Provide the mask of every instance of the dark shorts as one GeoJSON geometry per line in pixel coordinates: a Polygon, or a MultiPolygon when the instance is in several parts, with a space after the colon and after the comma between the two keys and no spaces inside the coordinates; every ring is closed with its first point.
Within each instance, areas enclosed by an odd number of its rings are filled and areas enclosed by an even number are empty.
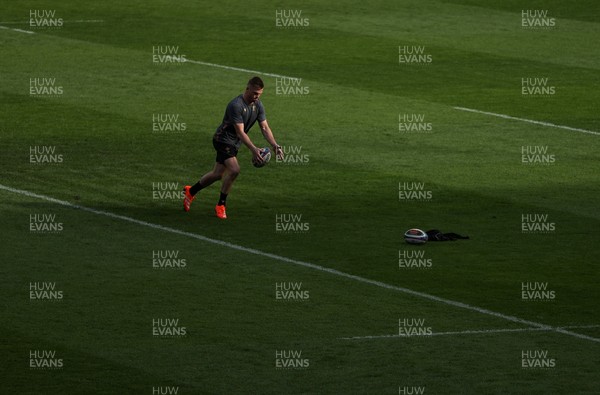
{"type": "Polygon", "coordinates": [[[233,145],[225,143],[220,142],[213,139],[213,145],[216,151],[217,151],[216,160],[217,163],[224,164],[225,160],[230,159],[228,158],[236,157],[238,153],[238,149],[233,145]]]}

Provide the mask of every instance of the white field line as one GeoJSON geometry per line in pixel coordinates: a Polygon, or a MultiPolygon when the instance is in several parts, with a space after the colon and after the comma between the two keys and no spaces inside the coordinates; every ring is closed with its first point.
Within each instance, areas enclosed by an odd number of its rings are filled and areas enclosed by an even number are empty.
{"type": "MultiPolygon", "coordinates": [[[[190,59],[185,59],[184,63],[189,63],[201,65],[229,70],[238,71],[242,72],[273,77],[278,78],[285,78],[293,80],[302,80],[297,77],[291,77],[273,73],[262,72],[260,71],[236,67],[217,64],[208,62],[198,61],[190,59]]],[[[31,31],[8,27],[4,26],[0,22],[0,29],[5,29],[30,34],[35,34],[35,32],[31,31]]],[[[80,21],[71,21],[74,22],[87,22],[82,20],[80,21]]],[[[7,22],[3,24],[14,23],[12,22],[7,22]]],[[[95,21],[96,22],[104,22],[100,20],[95,21]]]]}
{"type": "Polygon", "coordinates": [[[345,340],[365,340],[389,338],[423,337],[457,335],[480,334],[492,334],[496,333],[519,332],[546,331],[555,331],[561,333],[561,330],[569,329],[598,328],[600,325],[584,325],[576,326],[549,327],[545,328],[537,327],[507,329],[467,330],[461,331],[433,332],[428,335],[373,335],[363,336],[345,337],[339,338],[345,340]]]}
{"type": "Polygon", "coordinates": [[[596,328],[600,328],[600,325],[573,325],[569,326],[563,326],[557,327],[560,329],[581,329],[596,328]]]}
{"type": "Polygon", "coordinates": [[[21,29],[16,28],[12,28],[0,25],[0,29],[10,30],[23,33],[30,34],[35,34],[35,32],[21,29]]]}
{"type": "Polygon", "coordinates": [[[507,115],[490,112],[467,108],[454,106],[456,107],[452,107],[457,110],[470,112],[487,115],[493,116],[505,119],[515,120],[544,126],[557,128],[572,131],[596,135],[600,135],[600,132],[577,128],[540,121],[532,120],[524,118],[515,117],[507,115]]]}
{"type": "Polygon", "coordinates": [[[202,65],[230,70],[239,71],[248,73],[264,75],[273,77],[278,78],[286,78],[294,80],[301,80],[296,77],[292,77],[271,73],[269,73],[253,70],[235,67],[206,62],[193,60],[187,58],[185,62],[202,65]]]}
{"type": "Polygon", "coordinates": [[[17,194],[43,200],[64,206],[104,216],[171,233],[193,238],[213,244],[291,264],[304,267],[375,286],[448,305],[468,310],[537,328],[551,330],[581,339],[600,343],[600,339],[543,324],[496,312],[464,303],[393,285],[347,273],[338,270],[317,265],[312,263],[301,261],[254,249],[192,233],[156,224],[109,212],[78,205],[65,201],[23,190],[13,188],[0,184],[0,189],[17,194]]]}
{"type": "MultiPolygon", "coordinates": [[[[85,20],[81,19],[79,20],[63,20],[63,23],[102,23],[106,22],[103,20],[99,20],[95,19],[85,20]]],[[[0,25],[26,25],[30,26],[30,22],[28,21],[1,21],[0,25]]]]}
{"type": "Polygon", "coordinates": [[[93,20],[69,20],[63,22],[67,23],[103,23],[106,21],[102,20],[97,20],[91,19],[93,20]]]}
{"type": "MultiPolygon", "coordinates": [[[[23,33],[30,34],[37,34],[33,31],[16,28],[8,27],[2,25],[17,25],[21,24],[25,25],[29,25],[29,23],[27,22],[23,22],[8,21],[4,22],[0,22],[0,29],[10,30],[23,33]]],[[[62,21],[65,23],[102,23],[105,21],[103,20],[74,20],[70,21],[62,21]]]]}
{"type": "Polygon", "coordinates": [[[339,339],[348,340],[369,340],[373,339],[394,338],[417,337],[427,337],[436,336],[451,335],[474,334],[480,334],[484,333],[487,334],[494,333],[515,332],[538,331],[549,331],[553,329],[551,328],[528,327],[530,328],[501,329],[477,330],[452,331],[450,332],[433,332],[428,335],[401,335],[397,334],[391,335],[369,335],[365,336],[343,337],[339,339]]]}
{"type": "MultiPolygon", "coordinates": [[[[476,113],[493,116],[506,119],[514,120],[545,126],[557,128],[584,133],[596,135],[600,135],[600,132],[593,131],[545,122],[516,117],[507,115],[484,111],[462,107],[454,106],[453,108],[458,110],[476,113]]],[[[269,73],[236,67],[217,64],[208,62],[198,61],[190,59],[186,59],[185,62],[195,64],[235,71],[269,76],[277,78],[286,78],[294,80],[301,80],[297,77],[291,77],[273,73],[269,73]]],[[[17,22],[0,22],[0,29],[6,29],[29,34],[34,34],[36,32],[2,26],[2,24],[8,24],[19,23],[17,22]]],[[[105,22],[102,20],[76,20],[70,22],[76,22],[80,23],[89,22],[105,22]]]]}

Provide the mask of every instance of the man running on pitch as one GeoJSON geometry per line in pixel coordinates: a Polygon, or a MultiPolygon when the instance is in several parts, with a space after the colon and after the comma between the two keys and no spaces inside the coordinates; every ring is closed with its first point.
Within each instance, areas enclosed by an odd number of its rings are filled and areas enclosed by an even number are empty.
{"type": "Polygon", "coordinates": [[[248,82],[245,92],[232,100],[227,106],[223,120],[213,136],[213,145],[216,151],[216,163],[213,169],[207,173],[194,185],[184,187],[185,196],[183,204],[185,212],[190,211],[190,205],[199,191],[207,187],[219,179],[223,179],[219,201],[215,208],[216,216],[222,219],[226,219],[226,200],[234,181],[240,172],[240,167],[236,156],[242,143],[247,146],[252,153],[254,162],[263,162],[259,149],[252,142],[247,134],[257,119],[263,135],[279,158],[283,160],[283,152],[281,148],[276,142],[266,119],[264,108],[259,98],[263,92],[264,82],[258,77],[253,77],[248,82]]]}

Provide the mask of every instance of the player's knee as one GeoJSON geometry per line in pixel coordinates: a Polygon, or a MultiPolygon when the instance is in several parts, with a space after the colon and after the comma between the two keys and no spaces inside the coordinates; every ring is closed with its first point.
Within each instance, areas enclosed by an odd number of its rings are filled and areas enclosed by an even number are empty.
{"type": "Polygon", "coordinates": [[[226,168],[215,168],[212,173],[214,178],[217,179],[221,179],[224,173],[225,169],[226,168]]]}
{"type": "Polygon", "coordinates": [[[240,168],[238,167],[233,167],[235,168],[231,168],[229,171],[232,177],[237,177],[240,173],[240,168]]]}

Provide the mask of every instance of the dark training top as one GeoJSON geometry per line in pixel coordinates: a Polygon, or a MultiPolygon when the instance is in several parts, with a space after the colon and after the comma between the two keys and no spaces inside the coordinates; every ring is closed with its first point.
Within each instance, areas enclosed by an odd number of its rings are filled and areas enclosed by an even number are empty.
{"type": "Polygon", "coordinates": [[[260,122],[266,120],[264,108],[262,104],[259,100],[249,105],[243,100],[243,95],[239,95],[230,102],[227,107],[225,113],[222,123],[217,129],[214,135],[214,140],[224,143],[234,145],[238,150],[241,142],[235,130],[234,124],[239,123],[244,123],[244,132],[247,133],[257,120],[260,122]]]}

